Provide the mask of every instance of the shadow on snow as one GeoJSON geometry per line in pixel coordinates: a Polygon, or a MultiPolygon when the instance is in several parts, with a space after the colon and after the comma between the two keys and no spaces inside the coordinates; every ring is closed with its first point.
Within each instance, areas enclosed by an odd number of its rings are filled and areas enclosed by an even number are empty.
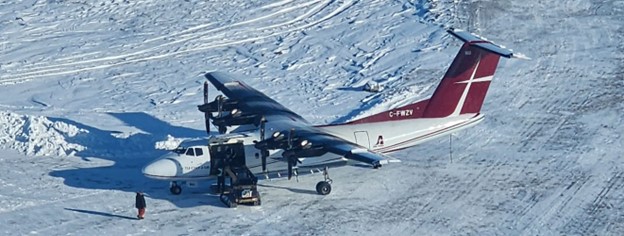
{"type": "Polygon", "coordinates": [[[267,188],[282,189],[290,191],[294,193],[301,194],[307,194],[314,195],[318,195],[318,194],[315,190],[309,189],[301,189],[297,188],[285,187],[273,185],[262,184],[258,184],[258,186],[264,187],[267,188]]]}
{"type": "MultiPolygon", "coordinates": [[[[48,118],[52,121],[60,121],[89,131],[73,137],[66,137],[67,141],[84,146],[86,149],[73,154],[83,159],[84,163],[90,163],[92,158],[105,159],[115,163],[111,165],[83,168],[56,170],[49,173],[51,176],[64,178],[64,185],[80,188],[119,190],[133,193],[137,191],[147,192],[151,198],[168,200],[180,207],[189,207],[206,204],[207,198],[185,199],[179,196],[171,196],[167,182],[149,179],[142,175],[141,170],[144,165],[165,153],[166,151],[154,149],[155,142],[165,140],[168,134],[178,138],[194,138],[207,136],[205,131],[186,128],[172,125],[142,112],[134,112],[132,113],[108,113],[129,126],[134,127],[142,131],[125,137],[120,137],[118,131],[103,130],[64,118],[48,118]]],[[[71,209],[68,210],[94,214],[98,212],[71,209]]],[[[213,201],[209,200],[210,204],[217,205],[213,201]]]]}
{"type": "MultiPolygon", "coordinates": [[[[105,159],[113,162],[113,165],[92,167],[57,170],[50,172],[50,176],[63,178],[65,185],[77,188],[115,190],[129,192],[128,198],[132,199],[136,191],[147,192],[148,198],[166,200],[181,208],[209,205],[219,207],[225,207],[217,195],[210,193],[210,185],[215,181],[201,181],[196,188],[184,187],[181,195],[172,195],[169,191],[169,182],[150,179],[142,175],[141,170],[144,165],[167,152],[154,149],[155,142],[165,140],[168,134],[180,138],[197,138],[206,136],[205,131],[186,128],[175,126],[157,119],[145,113],[108,113],[125,123],[142,131],[125,137],[120,137],[117,131],[104,130],[63,118],[48,118],[52,121],[60,121],[88,131],[73,137],[66,137],[67,141],[84,146],[85,150],[75,153],[75,156],[80,157],[87,166],[92,162],[91,158],[105,159]]],[[[262,184],[258,185],[262,187],[287,190],[295,193],[317,195],[313,189],[301,189],[262,184]]],[[[95,214],[112,217],[124,217],[108,213],[66,208],[68,210],[84,213],[95,214]]]]}
{"type": "Polygon", "coordinates": [[[77,212],[82,213],[97,215],[108,217],[113,217],[125,219],[137,220],[137,218],[135,217],[131,217],[122,215],[118,215],[104,212],[93,211],[89,210],[76,209],[70,208],[64,208],[65,210],[77,212]]]}

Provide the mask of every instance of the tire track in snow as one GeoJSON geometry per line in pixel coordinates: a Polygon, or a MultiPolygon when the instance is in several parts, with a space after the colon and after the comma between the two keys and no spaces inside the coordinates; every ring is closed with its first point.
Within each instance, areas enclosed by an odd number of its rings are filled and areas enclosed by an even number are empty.
{"type": "Polygon", "coordinates": [[[604,227],[607,222],[608,224],[608,216],[605,216],[605,214],[599,214],[599,212],[604,211],[613,207],[611,202],[609,198],[610,194],[614,191],[620,191],[624,190],[624,181],[623,172],[617,172],[612,175],[598,194],[589,205],[585,209],[586,213],[589,218],[588,220],[582,222],[579,228],[583,234],[597,234],[596,229],[599,228],[604,227]]]}
{"type": "Polygon", "coordinates": [[[567,35],[561,38],[547,38],[530,43],[533,48],[541,48],[540,52],[533,52],[534,64],[529,72],[531,80],[511,80],[509,86],[517,88],[526,87],[535,92],[522,101],[514,101],[514,96],[495,96],[499,99],[508,97],[506,102],[512,104],[517,103],[520,112],[520,122],[512,122],[517,136],[521,138],[517,152],[524,153],[530,158],[517,178],[527,184],[519,189],[527,190],[528,194],[521,197],[519,202],[513,202],[512,207],[516,206],[509,217],[508,223],[495,227],[500,228],[507,227],[523,234],[601,234],[597,229],[608,229],[604,222],[613,222],[613,210],[608,210],[608,194],[616,189],[621,192],[619,181],[611,179],[601,191],[591,204],[587,203],[587,196],[594,196],[596,178],[604,167],[596,167],[601,163],[608,162],[610,158],[593,154],[592,139],[604,140],[598,136],[602,133],[592,128],[601,125],[589,125],[582,117],[597,111],[611,108],[617,99],[607,99],[618,96],[595,94],[612,89],[595,88],[611,81],[606,79],[602,71],[609,69],[607,63],[601,61],[605,45],[611,45],[603,39],[606,34],[598,22],[587,18],[595,19],[596,9],[612,9],[612,7],[591,6],[585,1],[574,1],[562,7],[545,5],[536,7],[511,1],[483,2],[463,2],[468,10],[467,22],[468,28],[479,29],[485,26],[490,29],[502,29],[500,18],[483,15],[505,14],[511,19],[531,19],[539,23],[554,20],[559,22],[557,28],[546,24],[537,29],[529,27],[502,31],[511,37],[516,31],[519,37],[539,38],[540,35],[556,34],[567,35]],[[497,8],[515,8],[516,14],[510,12],[496,11],[497,8]],[[596,100],[611,100],[605,104],[596,105],[596,100]],[[525,178],[524,173],[535,175],[533,180],[525,178]],[[592,161],[578,161],[583,158],[592,158],[592,161]],[[581,210],[586,204],[590,205],[585,211],[581,210]],[[578,67],[584,64],[588,67],[578,67]],[[584,34],[575,34],[580,31],[584,34]]]}
{"type": "Polygon", "coordinates": [[[588,182],[591,180],[591,176],[585,175],[581,173],[581,176],[574,175],[568,178],[575,179],[571,183],[564,188],[560,188],[552,194],[552,198],[543,195],[539,198],[547,200],[535,201],[531,206],[533,207],[525,209],[523,216],[521,228],[528,229],[526,233],[539,233],[539,231],[531,231],[531,226],[536,225],[552,225],[557,222],[552,219],[560,219],[565,217],[571,211],[577,210],[579,206],[573,204],[578,204],[577,201],[578,193],[586,187],[588,182]],[[539,204],[539,209],[531,209],[539,204]]]}
{"type": "MultiPolygon", "coordinates": [[[[117,66],[173,57],[184,54],[193,53],[215,48],[228,46],[250,42],[305,29],[319,24],[339,14],[357,2],[353,1],[344,1],[332,11],[326,12],[330,4],[336,3],[332,1],[312,1],[302,3],[295,6],[280,10],[271,14],[248,20],[231,25],[197,33],[192,32],[198,29],[193,29],[182,35],[189,35],[187,37],[153,47],[126,54],[87,60],[75,61],[53,65],[29,68],[30,71],[19,71],[3,78],[0,76],[0,84],[12,84],[25,82],[37,78],[70,74],[108,68],[117,66]],[[302,16],[296,18],[297,21],[290,21],[286,23],[278,23],[260,28],[264,31],[295,24],[303,21],[303,25],[290,27],[286,30],[271,32],[267,34],[256,29],[246,30],[242,31],[243,37],[235,40],[227,38],[227,31],[223,33],[206,37],[202,37],[218,31],[229,30],[233,27],[238,27],[250,24],[266,18],[274,18],[277,13],[285,13],[312,5],[314,3],[318,3],[316,6],[302,16]],[[180,46],[176,49],[166,48],[165,47],[184,43],[193,39],[198,39],[199,43],[206,41],[210,42],[219,41],[219,42],[197,47],[190,45],[186,47],[180,46]],[[314,16],[321,18],[307,23],[305,19],[314,16]],[[256,33],[260,33],[260,35],[249,37],[247,36],[256,33]],[[324,15],[316,16],[320,13],[325,13],[324,15]],[[158,52],[159,48],[164,48],[158,52]]],[[[207,27],[206,24],[198,27],[201,28],[207,27]]],[[[94,52],[87,52],[90,54],[94,52]]],[[[71,57],[78,57],[74,55],[71,57]]]]}
{"type": "MultiPolygon", "coordinates": [[[[204,32],[194,32],[207,27],[213,24],[205,24],[197,26],[174,35],[179,37],[170,42],[149,48],[130,53],[107,57],[85,60],[78,60],[55,65],[41,66],[34,68],[29,72],[13,75],[17,80],[26,79],[23,77],[31,77],[42,76],[42,73],[51,73],[47,75],[59,75],[73,73],[88,70],[106,68],[112,65],[94,66],[88,67],[81,70],[73,70],[57,73],[54,72],[66,69],[71,69],[70,66],[83,65],[89,66],[90,64],[99,63],[103,63],[118,60],[126,60],[135,56],[135,60],[128,61],[128,63],[136,62],[136,58],[147,57],[146,53],[157,52],[156,49],[185,42],[193,38],[203,36],[203,35],[219,31],[226,30],[234,26],[239,26],[254,22],[266,17],[262,16],[260,17],[233,24],[220,27],[204,32]]],[[[1,79],[0,83],[15,82],[9,79],[1,79]]],[[[166,36],[160,36],[151,40],[155,40],[165,38],[166,36]]],[[[127,63],[118,63],[115,65],[122,65],[127,63]]],[[[132,44],[127,47],[133,46],[132,44]]]]}
{"type": "MultiPolygon", "coordinates": [[[[80,200],[91,198],[96,195],[100,195],[106,190],[100,190],[93,193],[87,194],[83,194],[66,198],[64,197],[57,200],[41,202],[25,207],[14,209],[10,211],[0,213],[1,214],[21,215],[22,216],[21,220],[31,222],[25,227],[30,227],[27,229],[15,228],[11,226],[20,227],[21,223],[13,224],[9,222],[6,226],[14,232],[33,232],[40,233],[47,232],[52,233],[56,231],[54,229],[61,227],[67,227],[67,224],[76,223],[84,223],[84,218],[76,217],[69,220],[61,217],[60,222],[50,222],[46,216],[57,213],[47,211],[51,208],[61,210],[65,207],[72,206],[79,202],[83,202],[80,200]],[[36,229],[30,228],[33,225],[38,225],[42,227],[36,229]],[[46,206],[48,207],[41,207],[46,206]],[[38,222],[40,223],[33,223],[38,222]]],[[[59,220],[58,218],[53,220],[59,220]]]]}

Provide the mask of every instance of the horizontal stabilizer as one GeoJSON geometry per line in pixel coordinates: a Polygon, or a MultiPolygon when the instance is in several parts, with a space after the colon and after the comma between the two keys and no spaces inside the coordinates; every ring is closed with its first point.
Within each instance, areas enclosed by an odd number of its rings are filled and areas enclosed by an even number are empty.
{"type": "Polygon", "coordinates": [[[387,162],[380,154],[374,153],[369,151],[365,149],[354,149],[347,153],[346,152],[345,158],[361,162],[370,164],[374,166],[377,165],[382,164],[386,164],[387,162]]]}
{"type": "Polygon", "coordinates": [[[524,55],[519,53],[515,53],[511,50],[506,48],[503,46],[495,44],[482,37],[468,32],[463,30],[451,28],[446,32],[458,38],[464,42],[469,44],[472,46],[478,47],[485,50],[499,55],[505,57],[509,58],[530,59],[530,58],[524,55]]]}

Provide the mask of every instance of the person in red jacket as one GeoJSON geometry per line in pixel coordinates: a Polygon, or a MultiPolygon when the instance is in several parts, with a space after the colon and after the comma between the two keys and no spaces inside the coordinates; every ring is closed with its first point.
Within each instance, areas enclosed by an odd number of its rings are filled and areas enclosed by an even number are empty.
{"type": "Polygon", "coordinates": [[[136,192],[136,197],[135,206],[138,210],[138,213],[137,218],[140,219],[144,219],[145,210],[146,208],[146,204],[144,196],[145,195],[141,192],[136,192]]]}

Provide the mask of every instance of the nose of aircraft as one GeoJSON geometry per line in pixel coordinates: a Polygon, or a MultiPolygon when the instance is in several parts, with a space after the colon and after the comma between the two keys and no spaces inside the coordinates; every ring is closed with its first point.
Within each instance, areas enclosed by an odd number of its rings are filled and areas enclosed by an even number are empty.
{"type": "Polygon", "coordinates": [[[169,159],[159,159],[154,161],[143,168],[142,173],[146,176],[152,178],[168,178],[175,177],[178,172],[178,166],[173,160],[169,159]]]}

